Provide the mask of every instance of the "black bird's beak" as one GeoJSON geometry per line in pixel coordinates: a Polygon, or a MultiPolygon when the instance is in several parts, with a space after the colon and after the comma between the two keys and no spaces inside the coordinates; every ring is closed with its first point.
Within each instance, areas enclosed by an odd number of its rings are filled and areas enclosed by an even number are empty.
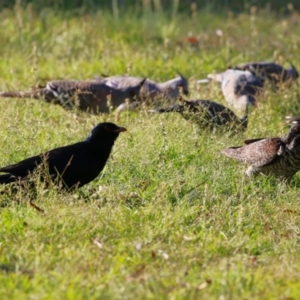
{"type": "Polygon", "coordinates": [[[113,132],[117,132],[118,133],[127,131],[128,130],[124,127],[118,127],[117,129],[113,130],[113,132]]]}

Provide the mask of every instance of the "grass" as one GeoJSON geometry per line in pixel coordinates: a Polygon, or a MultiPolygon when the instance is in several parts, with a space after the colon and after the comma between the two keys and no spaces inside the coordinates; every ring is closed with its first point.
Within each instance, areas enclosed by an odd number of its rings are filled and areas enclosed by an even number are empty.
{"type": "MultiPolygon", "coordinates": [[[[121,135],[117,141],[110,159],[100,177],[74,194],[62,194],[53,189],[46,190],[38,186],[36,204],[47,213],[40,213],[28,204],[30,195],[26,188],[13,196],[5,186],[8,194],[0,196],[1,209],[0,230],[0,293],[2,299],[283,299],[299,299],[300,293],[300,225],[299,194],[300,178],[298,174],[291,185],[263,176],[248,181],[244,176],[245,167],[219,154],[220,150],[228,146],[239,145],[246,138],[282,135],[287,129],[283,119],[286,114],[299,114],[299,87],[296,83],[290,87],[283,87],[277,91],[267,88],[260,102],[259,108],[251,112],[248,129],[243,135],[217,134],[197,129],[177,115],[152,116],[143,111],[137,114],[124,113],[119,124],[127,127],[129,132],[121,135]]],[[[122,16],[116,20],[101,10],[90,15],[66,16],[48,9],[38,13],[16,6],[14,11],[4,10],[0,14],[1,32],[0,90],[26,90],[29,86],[59,78],[74,79],[86,79],[102,73],[111,74],[129,73],[162,81],[174,76],[174,66],[190,79],[191,97],[211,99],[225,104],[218,85],[196,87],[195,80],[213,71],[221,71],[228,65],[251,60],[275,60],[284,64],[288,58],[299,68],[300,17],[295,11],[286,19],[261,11],[236,15],[218,15],[196,12],[193,17],[178,15],[169,20],[164,14],[122,16]],[[194,48],[184,43],[188,34],[199,37],[199,46],[194,48]]],[[[6,165],[55,147],[75,142],[85,138],[94,124],[106,120],[114,121],[114,115],[93,116],[82,113],[65,111],[60,107],[33,100],[0,99],[1,129],[0,166],[6,165]]]]}

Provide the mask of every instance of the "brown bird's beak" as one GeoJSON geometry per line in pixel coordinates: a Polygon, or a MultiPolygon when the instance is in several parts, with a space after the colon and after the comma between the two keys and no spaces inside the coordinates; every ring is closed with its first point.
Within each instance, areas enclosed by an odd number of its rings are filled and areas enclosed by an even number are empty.
{"type": "Polygon", "coordinates": [[[118,128],[114,130],[114,132],[118,132],[118,133],[127,131],[128,130],[124,127],[118,127],[118,128]]]}

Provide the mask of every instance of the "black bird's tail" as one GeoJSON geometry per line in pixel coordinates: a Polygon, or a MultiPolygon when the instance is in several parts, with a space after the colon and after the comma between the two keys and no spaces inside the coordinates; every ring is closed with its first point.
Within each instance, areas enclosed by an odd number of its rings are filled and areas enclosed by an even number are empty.
{"type": "Polygon", "coordinates": [[[16,177],[15,177],[10,174],[2,174],[4,175],[0,175],[0,184],[6,184],[11,183],[16,181],[16,177]]]}

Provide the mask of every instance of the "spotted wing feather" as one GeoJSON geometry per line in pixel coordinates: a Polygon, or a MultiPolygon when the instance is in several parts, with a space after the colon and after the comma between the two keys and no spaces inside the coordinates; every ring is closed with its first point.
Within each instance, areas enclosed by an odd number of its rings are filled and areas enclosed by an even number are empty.
{"type": "Polygon", "coordinates": [[[233,147],[226,149],[222,150],[221,153],[229,157],[231,157],[241,162],[251,165],[255,167],[260,167],[265,166],[271,163],[281,155],[285,147],[285,145],[280,138],[271,138],[269,139],[264,139],[253,142],[244,146],[238,147],[233,147]]]}

